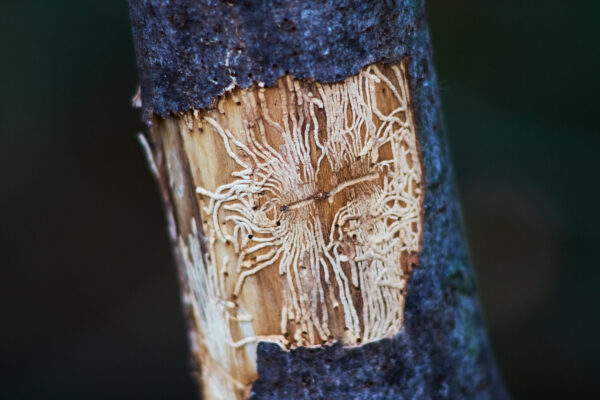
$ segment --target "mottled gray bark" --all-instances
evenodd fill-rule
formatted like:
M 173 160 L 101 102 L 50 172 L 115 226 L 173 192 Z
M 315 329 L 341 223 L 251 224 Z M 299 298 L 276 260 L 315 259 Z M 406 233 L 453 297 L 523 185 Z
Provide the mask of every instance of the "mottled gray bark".
M 477 304 L 475 285 L 461 224 L 459 208 L 452 179 L 452 169 L 442 128 L 439 100 L 422 0 L 378 0 L 374 1 L 298 0 L 281 1 L 129 0 L 145 118 L 189 110 L 206 108 L 231 85 L 246 87 L 257 81 L 270 86 L 286 72 L 299 79 L 312 79 L 323 82 L 335 82 L 357 73 L 361 67 L 376 62 L 392 63 L 407 59 L 419 140 L 426 176 L 424 230 L 419 262 L 409 281 L 404 326 L 397 337 L 346 349 L 340 345 L 284 351 L 274 344 L 260 343 L 258 347 L 258 379 L 252 387 L 252 399 L 390 399 L 395 398 L 436 399 L 501 399 L 508 398 L 494 365 Z

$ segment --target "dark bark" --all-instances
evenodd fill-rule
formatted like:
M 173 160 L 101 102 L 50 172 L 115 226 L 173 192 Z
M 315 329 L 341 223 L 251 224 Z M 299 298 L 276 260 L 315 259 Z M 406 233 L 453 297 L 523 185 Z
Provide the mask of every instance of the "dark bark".
M 248 87 L 254 82 L 263 82 L 269 87 L 286 72 L 298 79 L 310 78 L 323 82 L 339 81 L 358 72 L 361 67 L 378 61 L 395 62 L 406 56 L 424 57 L 420 54 L 427 51 L 428 40 L 421 0 L 399 1 L 311 1 L 298 0 L 286 1 L 188 1 L 130 0 L 131 17 L 140 76 L 144 109 L 147 116 L 152 112 L 162 116 L 181 110 L 205 108 L 233 82 L 242 87 Z
M 426 178 L 424 231 L 419 263 L 409 280 L 404 327 L 395 338 L 350 348 L 337 345 L 314 349 L 282 350 L 275 344 L 260 343 L 258 347 L 258 379 L 252 387 L 252 399 L 389 399 L 393 398 L 498 399 L 508 398 L 494 364 L 479 312 L 474 281 L 462 228 L 448 151 L 443 132 L 436 78 L 433 70 L 429 39 L 422 0 L 363 1 L 305 0 L 275 1 L 129 0 L 139 70 L 145 118 L 207 107 L 233 83 L 244 88 L 257 81 L 269 86 L 287 72 L 298 78 L 326 82 L 339 81 L 358 72 L 361 67 L 378 61 L 392 63 L 406 58 L 412 91 L 413 103 Z

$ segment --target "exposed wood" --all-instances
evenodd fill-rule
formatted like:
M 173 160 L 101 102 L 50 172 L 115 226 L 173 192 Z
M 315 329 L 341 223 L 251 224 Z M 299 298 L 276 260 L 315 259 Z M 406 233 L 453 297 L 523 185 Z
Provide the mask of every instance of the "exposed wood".
M 371 65 L 339 84 L 322 84 L 282 77 L 274 88 L 235 89 L 218 100 L 212 109 L 196 110 L 159 122 L 153 127 L 153 135 L 161 141 L 168 172 L 168 192 L 173 193 L 177 224 L 190 227 L 187 236 L 179 235 L 178 242 L 200 357 L 206 398 L 241 398 L 256 378 L 256 344 L 259 340 L 275 342 L 287 349 L 299 346 L 321 346 L 338 341 L 349 347 L 396 335 L 402 325 L 406 283 L 419 249 L 422 229 L 422 170 L 404 65 L 389 66 Z

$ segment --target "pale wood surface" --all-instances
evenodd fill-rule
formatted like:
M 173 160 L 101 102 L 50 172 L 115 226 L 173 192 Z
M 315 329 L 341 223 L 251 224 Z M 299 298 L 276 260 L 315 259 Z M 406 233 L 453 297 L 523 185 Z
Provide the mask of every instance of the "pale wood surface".
M 273 88 L 253 87 L 229 91 L 211 108 L 153 121 L 154 159 L 166 202 L 172 205 L 172 235 L 177 247 L 186 303 L 193 334 L 194 357 L 201 360 L 205 398 L 243 398 L 256 377 L 255 347 L 258 340 L 278 342 L 283 348 L 324 345 L 338 341 L 349 347 L 395 335 L 402 327 L 405 287 L 421 243 L 423 197 L 422 168 L 404 65 L 373 65 L 337 84 L 323 84 L 282 77 Z

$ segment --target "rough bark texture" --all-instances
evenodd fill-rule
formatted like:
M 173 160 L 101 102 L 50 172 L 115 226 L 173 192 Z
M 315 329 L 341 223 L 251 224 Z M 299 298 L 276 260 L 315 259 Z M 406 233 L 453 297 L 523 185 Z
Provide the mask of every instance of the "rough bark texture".
M 142 92 L 142 98 L 146 117 L 152 112 L 162 116 L 182 110 L 206 108 L 232 84 L 247 88 L 254 82 L 263 82 L 269 87 L 286 72 L 298 79 L 314 79 L 321 82 L 335 82 L 355 74 L 365 65 L 380 61 L 396 62 L 409 55 L 416 49 L 428 44 L 423 11 L 422 0 L 370 1 L 303 0 L 281 1 L 249 1 L 129 0 Z
M 259 343 L 257 351 L 258 380 L 252 385 L 251 399 L 298 399 L 319 398 L 342 399 L 438 398 L 499 399 L 507 397 L 494 365 L 478 310 L 474 282 L 462 229 L 447 147 L 443 133 L 436 79 L 433 71 L 429 39 L 422 0 L 368 1 L 321 1 L 311 0 L 230 2 L 177 0 L 129 0 L 145 116 L 162 116 L 210 106 L 218 96 L 234 86 L 246 87 L 256 81 L 270 86 L 287 71 L 297 79 L 312 79 L 323 82 L 339 81 L 358 72 L 363 66 L 376 62 L 392 63 L 405 59 L 410 80 L 417 131 L 425 172 L 424 228 L 419 262 L 408 283 L 403 326 L 397 337 L 346 349 L 339 344 L 320 348 L 285 350 L 274 344 Z

